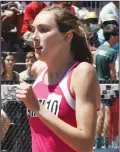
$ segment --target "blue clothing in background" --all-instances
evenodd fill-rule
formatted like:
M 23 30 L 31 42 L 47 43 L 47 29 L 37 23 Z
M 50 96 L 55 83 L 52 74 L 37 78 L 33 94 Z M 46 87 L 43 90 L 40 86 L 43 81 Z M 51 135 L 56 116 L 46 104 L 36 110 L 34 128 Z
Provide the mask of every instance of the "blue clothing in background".
M 98 40 L 100 45 L 102 45 L 105 41 L 105 39 L 103 33 L 103 29 L 101 29 L 97 32 L 98 36 Z M 115 44 L 112 48 L 114 48 L 115 51 L 118 55 L 119 51 L 119 42 Z

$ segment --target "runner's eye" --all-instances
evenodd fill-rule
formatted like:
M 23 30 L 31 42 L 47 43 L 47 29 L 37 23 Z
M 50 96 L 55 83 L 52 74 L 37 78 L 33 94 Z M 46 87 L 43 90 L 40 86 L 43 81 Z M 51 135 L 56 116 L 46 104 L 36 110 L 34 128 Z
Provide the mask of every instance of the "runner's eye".
M 41 33 L 45 33 L 49 31 L 49 30 L 50 29 L 41 27 L 40 29 L 39 27 L 39 32 Z

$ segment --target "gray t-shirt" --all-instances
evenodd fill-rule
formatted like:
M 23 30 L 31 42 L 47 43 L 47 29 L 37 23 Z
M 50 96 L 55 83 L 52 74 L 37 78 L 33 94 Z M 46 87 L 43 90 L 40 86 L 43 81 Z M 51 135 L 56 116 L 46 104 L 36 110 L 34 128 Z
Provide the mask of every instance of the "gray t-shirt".
M 33 81 L 34 79 L 35 78 L 31 75 L 29 75 L 27 70 L 24 71 L 19 74 L 20 78 L 20 81 Z

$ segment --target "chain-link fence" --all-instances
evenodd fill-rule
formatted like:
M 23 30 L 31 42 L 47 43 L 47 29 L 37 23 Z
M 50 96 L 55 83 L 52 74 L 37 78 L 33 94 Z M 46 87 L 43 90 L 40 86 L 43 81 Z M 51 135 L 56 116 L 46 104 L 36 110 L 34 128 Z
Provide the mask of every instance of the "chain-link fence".
M 31 139 L 29 123 L 27 117 L 26 113 L 26 109 L 23 103 L 23 102 L 16 100 L 15 91 L 15 89 L 19 82 L 15 82 L 9 81 L 10 82 L 4 81 L 1 86 L 1 104 L 3 109 L 7 115 L 11 122 L 11 123 L 8 130 L 7 131 L 5 137 L 2 139 L 1 146 L 2 151 L 9 152 L 31 152 Z
M 2 81 L 1 88 L 1 101 L 2 107 L 6 113 L 11 122 L 11 123 L 7 132 L 1 142 L 2 147 L 2 151 L 7 152 L 31 152 L 31 136 L 30 131 L 29 124 L 26 113 L 26 109 L 23 103 L 22 102 L 17 100 L 15 94 L 15 89 L 19 82 L 15 82 L 9 81 L 10 82 L 4 81 Z M 119 117 L 118 113 L 119 105 L 119 83 L 118 81 L 114 81 L 110 82 L 106 81 L 107 82 L 100 82 L 101 92 L 101 97 L 107 104 L 107 102 L 111 103 L 110 108 L 111 106 L 111 120 L 110 135 L 109 137 L 111 141 L 110 143 L 110 147 L 108 148 L 113 148 L 114 152 L 117 152 L 118 150 L 119 149 L 115 149 L 119 147 L 118 134 L 118 121 Z M 97 150 L 100 152 L 101 152 L 101 150 Z

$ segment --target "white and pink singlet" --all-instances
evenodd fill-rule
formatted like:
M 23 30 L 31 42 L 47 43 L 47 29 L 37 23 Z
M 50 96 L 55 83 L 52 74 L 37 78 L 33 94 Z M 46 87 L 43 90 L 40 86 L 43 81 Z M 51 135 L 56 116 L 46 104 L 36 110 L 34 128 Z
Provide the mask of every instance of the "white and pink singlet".
M 76 66 L 80 63 L 76 62 L 69 68 L 69 69 L 65 75 L 59 83 L 54 85 L 48 85 L 44 83 L 44 76 L 47 71 L 47 68 L 44 69 L 40 74 L 33 85 L 33 88 L 37 98 L 40 103 L 44 104 L 45 108 L 52 113 L 57 117 L 68 124 L 74 127 L 77 127 L 76 123 L 75 110 L 75 98 L 72 94 L 70 90 L 70 80 L 71 74 Z M 32 152 L 76 152 L 72 149 L 66 144 L 56 135 L 55 136 L 54 132 L 49 129 L 35 114 L 29 110 L 27 110 L 27 114 L 29 118 L 30 125 L 32 138 Z

